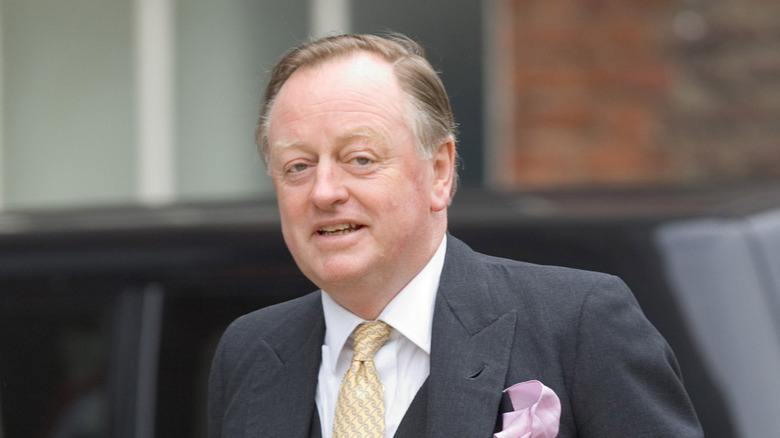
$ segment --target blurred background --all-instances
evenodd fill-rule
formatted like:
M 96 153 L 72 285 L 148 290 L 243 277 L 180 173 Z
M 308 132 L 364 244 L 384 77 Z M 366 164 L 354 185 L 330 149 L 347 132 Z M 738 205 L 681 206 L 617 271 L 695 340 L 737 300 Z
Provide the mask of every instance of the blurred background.
M 252 139 L 267 72 L 286 50 L 307 38 L 335 32 L 403 32 L 420 42 L 445 82 L 459 126 L 462 190 L 451 208 L 451 231 L 476 249 L 513 258 L 611 272 L 627 280 L 647 315 L 674 347 L 707 436 L 771 437 L 780 427 L 780 163 L 780 3 L 772 0 L 358 0 L 0 0 L 0 437 L 205 437 L 205 383 L 213 347 L 228 322 L 244 312 L 310 292 L 314 287 L 298 273 L 282 242 L 271 185 Z

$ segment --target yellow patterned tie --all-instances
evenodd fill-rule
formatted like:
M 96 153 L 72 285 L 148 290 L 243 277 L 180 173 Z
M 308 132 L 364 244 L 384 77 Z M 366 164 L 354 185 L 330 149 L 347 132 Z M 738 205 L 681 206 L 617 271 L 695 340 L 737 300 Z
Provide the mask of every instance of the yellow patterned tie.
M 373 362 L 373 356 L 388 339 L 390 332 L 390 326 L 382 321 L 359 324 L 353 332 L 354 340 L 354 350 L 351 364 L 342 381 L 339 392 L 334 419 L 333 438 L 384 438 L 385 428 L 385 414 L 383 392 L 379 377 Z

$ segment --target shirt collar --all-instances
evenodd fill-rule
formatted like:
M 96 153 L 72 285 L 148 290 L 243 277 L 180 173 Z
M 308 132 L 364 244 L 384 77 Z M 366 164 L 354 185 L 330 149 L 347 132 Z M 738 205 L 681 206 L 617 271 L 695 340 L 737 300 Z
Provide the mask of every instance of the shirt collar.
M 399 333 L 408 339 L 424 351 L 430 355 L 431 335 L 431 329 L 435 299 L 444 262 L 446 247 L 446 234 L 435 253 L 425 266 L 393 299 L 380 314 L 378 318 L 391 326 Z M 325 344 L 334 354 L 330 355 L 331 366 L 335 368 L 339 353 L 343 348 L 355 327 L 365 321 L 336 303 L 327 293 L 321 294 L 326 327 Z

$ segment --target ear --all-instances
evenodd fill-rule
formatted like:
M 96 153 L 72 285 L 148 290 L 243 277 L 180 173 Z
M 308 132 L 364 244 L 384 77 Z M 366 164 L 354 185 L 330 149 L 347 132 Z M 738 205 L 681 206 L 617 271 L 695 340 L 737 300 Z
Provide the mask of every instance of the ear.
M 441 142 L 431 158 L 431 162 L 433 167 L 433 184 L 431 194 L 431 210 L 436 212 L 444 210 L 449 204 L 450 198 L 455 172 L 455 142 L 453 138 L 449 136 Z

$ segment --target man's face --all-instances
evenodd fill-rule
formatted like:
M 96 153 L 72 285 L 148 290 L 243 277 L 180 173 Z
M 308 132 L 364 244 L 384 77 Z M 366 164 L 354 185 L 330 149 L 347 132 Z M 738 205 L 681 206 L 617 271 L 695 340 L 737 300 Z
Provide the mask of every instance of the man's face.
M 337 294 L 365 288 L 402 288 L 425 264 L 437 246 L 446 227 L 446 209 L 451 178 L 442 174 L 454 146 L 449 143 L 431 159 L 420 159 L 415 150 L 413 134 L 405 121 L 405 99 L 390 65 L 375 56 L 363 53 L 329 61 L 321 66 L 297 70 L 282 87 L 272 108 L 268 135 L 270 148 L 269 171 L 277 193 L 284 238 L 297 264 L 307 277 L 324 290 Z

